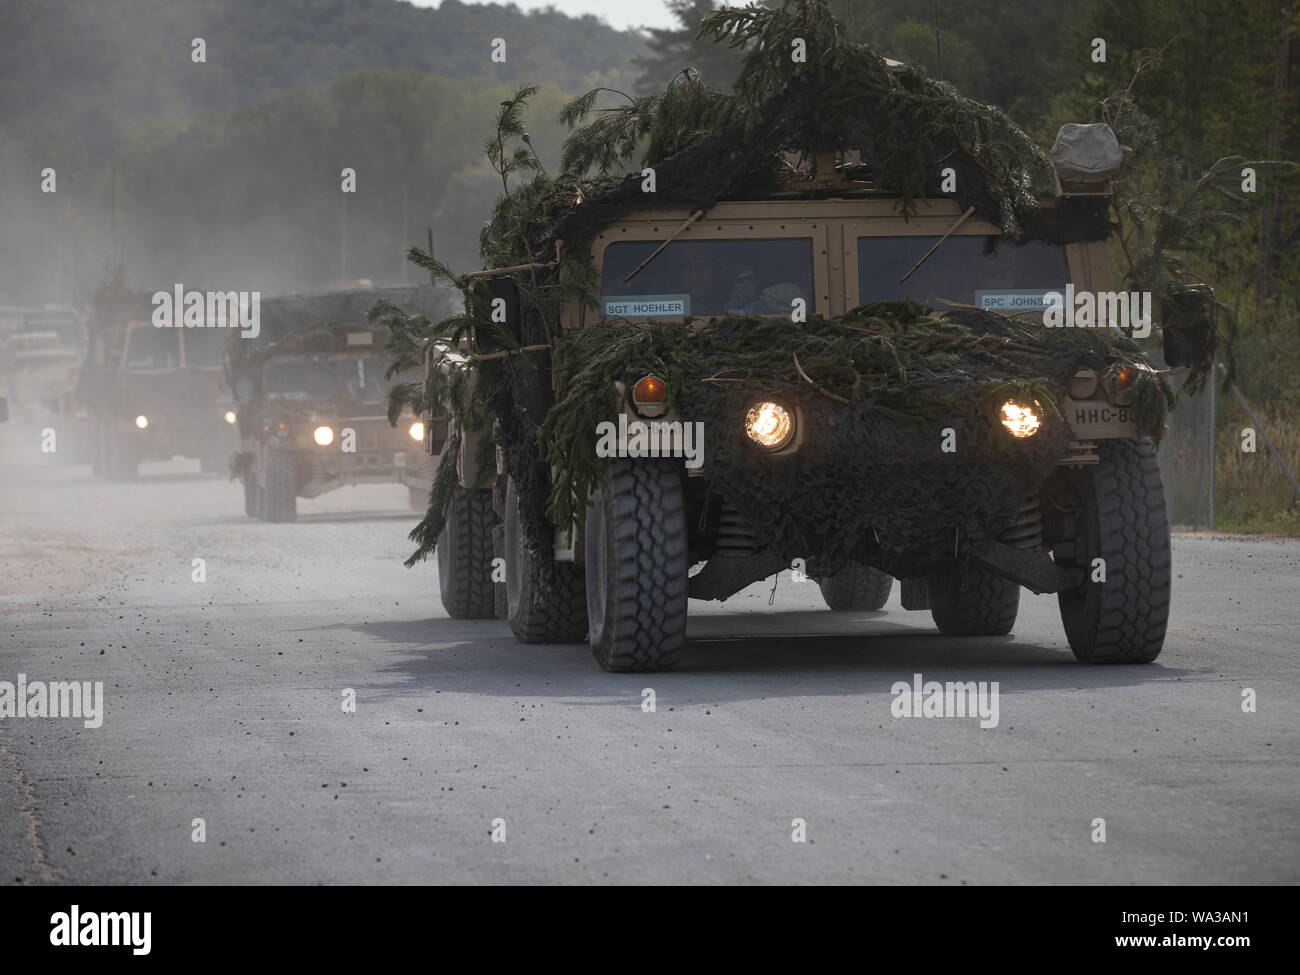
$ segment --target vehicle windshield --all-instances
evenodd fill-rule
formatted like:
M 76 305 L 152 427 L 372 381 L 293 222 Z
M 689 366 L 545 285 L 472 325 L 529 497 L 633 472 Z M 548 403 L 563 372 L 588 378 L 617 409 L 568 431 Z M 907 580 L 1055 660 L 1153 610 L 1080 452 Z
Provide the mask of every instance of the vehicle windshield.
M 941 238 L 937 236 L 858 237 L 859 304 L 910 297 L 940 312 L 950 309 L 936 299 L 1008 312 L 1042 309 L 1041 294 L 1049 290 L 1063 291 L 1069 277 L 1064 248 L 1034 241 L 1018 246 L 999 240 L 993 254 L 986 253 L 987 236 L 953 236 L 944 241 L 904 283 L 899 281 Z
M 262 388 L 264 396 L 271 400 L 306 400 L 320 398 L 344 398 L 378 400 L 386 398 L 391 382 L 384 377 L 390 360 L 379 357 L 356 358 L 321 355 L 274 356 L 262 366 Z
M 660 246 L 660 241 L 618 241 L 605 249 L 602 269 L 601 310 L 606 317 L 651 318 L 703 317 L 725 314 L 750 315 L 790 315 L 794 298 L 804 299 L 806 309 L 813 308 L 813 241 L 809 238 L 673 240 L 628 282 L 624 279 Z
M 147 325 L 130 329 L 128 333 L 125 361 L 125 368 L 142 370 L 151 369 L 172 369 L 180 367 L 180 346 L 176 328 Z
M 53 333 L 23 333 L 9 338 L 4 346 L 4 356 L 12 362 L 39 360 L 46 361 L 60 359 L 76 359 L 77 353 L 67 346 Z
M 58 319 L 52 318 L 40 320 L 29 319 L 24 331 L 28 333 L 55 333 L 64 346 L 70 349 L 79 349 L 83 343 L 83 333 L 80 325 L 73 319 Z
M 187 367 L 210 367 L 223 365 L 224 352 L 231 330 L 223 327 L 194 327 L 181 329 Z

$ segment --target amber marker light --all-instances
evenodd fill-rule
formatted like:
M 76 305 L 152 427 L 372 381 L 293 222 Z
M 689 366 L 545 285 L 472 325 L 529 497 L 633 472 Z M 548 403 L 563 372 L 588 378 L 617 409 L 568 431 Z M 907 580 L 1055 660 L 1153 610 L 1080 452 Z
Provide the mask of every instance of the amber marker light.
M 637 412 L 643 416 L 652 417 L 662 415 L 666 408 L 666 387 L 663 380 L 653 375 L 647 375 L 638 381 L 633 388 L 632 395 L 632 402 Z

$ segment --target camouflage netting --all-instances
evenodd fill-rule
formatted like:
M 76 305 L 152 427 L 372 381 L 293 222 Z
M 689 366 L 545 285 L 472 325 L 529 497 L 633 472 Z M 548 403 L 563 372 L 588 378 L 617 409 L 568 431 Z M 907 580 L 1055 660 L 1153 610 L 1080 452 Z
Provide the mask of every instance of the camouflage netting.
M 760 544 L 789 559 L 819 553 L 819 572 L 832 572 L 854 555 L 902 574 L 952 555 L 956 532 L 964 542 L 976 542 L 1006 529 L 1024 498 L 1048 476 L 1066 452 L 1072 435 L 1054 407 L 1079 368 L 1111 370 L 1144 360 L 1133 343 L 1082 330 L 1051 331 L 973 309 L 938 320 L 912 302 L 891 302 L 862 307 L 836 320 L 721 317 L 694 335 L 683 322 L 661 322 L 639 327 L 622 321 L 603 321 L 560 349 L 556 364 L 569 379 L 539 434 L 557 476 L 551 510 L 558 524 L 582 513 L 592 471 L 604 472 L 589 432 L 620 410 L 614 381 L 630 385 L 649 372 L 666 380 L 671 411 L 705 424 L 705 452 L 710 489 L 733 504 L 757 531 Z M 745 414 L 757 401 L 769 398 L 801 407 L 805 444 L 793 455 L 757 452 L 743 431 Z M 1149 424 L 1163 420 L 1167 387 L 1152 374 L 1137 372 L 1134 410 Z M 999 408 L 1008 400 L 1034 407 L 1044 425 L 1031 439 L 1014 440 L 1000 424 Z M 954 430 L 956 451 L 941 450 L 941 431 Z
M 558 309 L 574 299 L 596 308 L 596 284 L 587 255 L 594 234 L 633 210 L 667 206 L 706 210 L 721 199 L 756 199 L 798 179 L 815 195 L 811 161 L 818 153 L 855 151 L 876 191 L 892 195 L 906 217 L 924 197 L 947 195 L 1003 230 L 991 242 L 1099 240 L 1111 233 L 1102 198 L 1070 203 L 1044 215 L 1038 199 L 1054 189 L 1050 160 L 1005 115 L 910 67 L 889 67 L 868 47 L 848 44 L 819 0 L 792 0 L 779 8 L 723 9 L 705 22 L 704 31 L 749 53 L 735 89 L 721 93 L 686 71 L 664 93 L 598 109 L 596 91 L 571 102 L 562 117 L 574 128 L 555 178 L 541 171 L 523 145 L 510 152 L 506 141 L 522 137 L 522 107 L 532 88 L 503 104 L 487 154 L 507 187 L 480 239 L 485 268 L 534 265 L 493 281 L 457 275 L 414 247 L 411 260 L 455 282 L 465 296 L 465 313 L 437 322 L 382 303 L 371 318 L 389 327 L 395 370 L 419 363 L 430 339 L 495 356 L 479 359 L 472 397 L 462 375 L 432 376 L 426 389 L 404 390 L 401 403 L 448 410 L 469 427 L 494 423 L 509 473 L 520 492 L 525 543 L 540 556 L 549 553 L 554 523 L 579 516 L 605 465 L 595 454 L 596 424 L 617 414 L 612 385 L 653 371 L 666 378 L 683 419 L 704 421 L 709 488 L 741 509 L 783 555 L 843 560 L 852 550 L 903 571 L 901 552 L 932 558 L 952 549 L 955 531 L 968 541 L 997 533 L 1064 454 L 1068 432 L 1054 409 L 1069 377 L 1082 365 L 1105 369 L 1145 360 L 1130 340 L 1093 329 L 1049 330 L 970 310 L 939 319 L 905 301 L 858 310 L 832 321 L 724 317 L 695 333 L 681 322 L 604 322 L 576 336 L 561 336 Z M 807 448 L 784 460 L 755 451 L 743 437 L 741 418 L 760 391 L 801 403 L 810 437 Z M 1044 406 L 1044 430 L 1015 446 L 988 412 L 1009 398 Z M 412 533 L 415 561 L 434 551 L 455 476 L 446 464 L 439 471 L 428 514 Z M 1160 430 L 1169 396 L 1162 379 L 1140 373 L 1135 407 L 1148 431 Z M 518 290 L 507 328 L 490 324 L 491 302 L 508 281 Z M 960 460 L 939 451 L 939 430 L 957 429 Z M 957 193 L 940 193 L 940 173 L 950 165 L 957 173 Z M 643 166 L 655 167 L 656 193 L 642 193 Z M 789 57 L 797 38 L 806 46 L 806 64 Z M 558 376 L 559 400 L 551 395 L 551 369 Z M 526 182 L 509 182 L 521 170 L 535 174 Z

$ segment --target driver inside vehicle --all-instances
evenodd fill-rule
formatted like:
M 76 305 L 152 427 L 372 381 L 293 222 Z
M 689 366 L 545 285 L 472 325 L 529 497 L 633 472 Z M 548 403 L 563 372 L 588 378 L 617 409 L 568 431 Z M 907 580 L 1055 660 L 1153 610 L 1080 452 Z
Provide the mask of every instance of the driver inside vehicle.
M 721 300 L 713 262 L 705 257 L 690 257 L 680 260 L 680 278 L 684 291 L 691 296 L 691 306 L 694 314 L 717 314 L 716 310 Z
M 742 267 L 737 274 L 726 303 L 725 310 L 727 314 L 745 315 L 755 313 L 759 307 L 759 294 L 755 272 L 752 267 Z

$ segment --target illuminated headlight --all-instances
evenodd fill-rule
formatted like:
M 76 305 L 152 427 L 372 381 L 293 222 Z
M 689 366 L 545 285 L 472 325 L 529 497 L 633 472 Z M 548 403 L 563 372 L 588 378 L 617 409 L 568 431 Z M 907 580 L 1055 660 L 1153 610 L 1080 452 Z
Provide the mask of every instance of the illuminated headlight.
M 754 443 L 766 449 L 775 450 L 785 446 L 792 438 L 794 431 L 794 417 L 790 410 L 777 402 L 765 401 L 754 405 L 748 412 L 745 419 L 745 429 L 748 436 Z
M 142 430 L 147 428 L 149 422 L 147 417 L 144 415 L 139 415 L 135 418 L 134 422 L 137 428 Z
M 331 444 L 334 438 L 334 432 L 332 428 L 328 426 L 319 426 L 314 430 L 313 435 L 315 441 L 318 445 L 325 446 Z
M 423 441 L 424 437 L 424 424 L 420 421 L 415 421 L 410 426 L 408 431 L 411 438 L 416 441 Z
M 237 419 L 236 412 L 227 410 L 224 414 L 225 423 L 234 424 Z
M 1041 420 L 1033 408 L 1020 405 L 1012 401 L 1008 401 L 1001 406 L 1001 421 L 1005 428 L 1016 438 L 1026 438 L 1035 434 L 1041 426 Z

